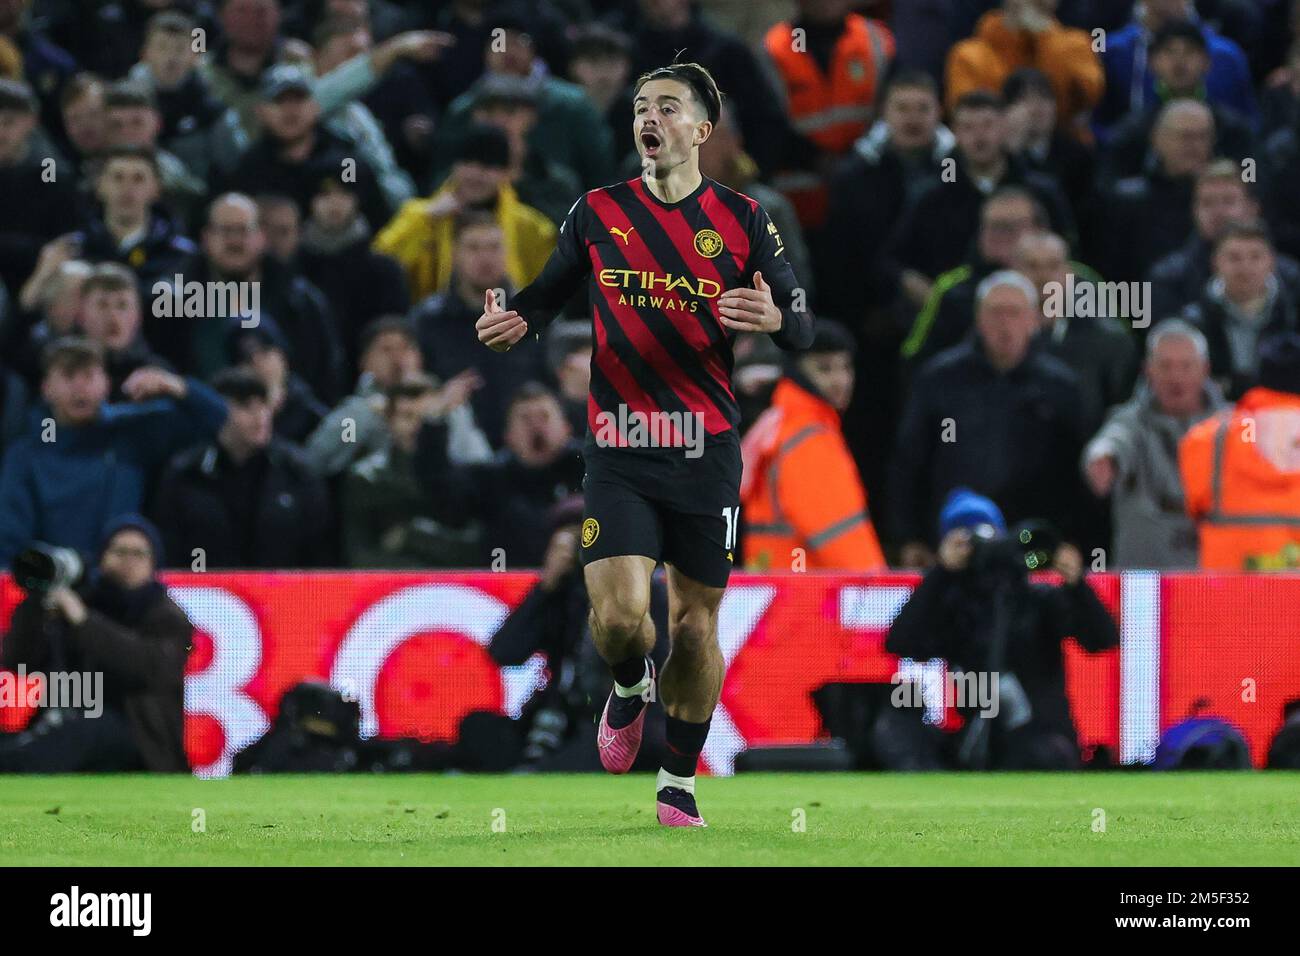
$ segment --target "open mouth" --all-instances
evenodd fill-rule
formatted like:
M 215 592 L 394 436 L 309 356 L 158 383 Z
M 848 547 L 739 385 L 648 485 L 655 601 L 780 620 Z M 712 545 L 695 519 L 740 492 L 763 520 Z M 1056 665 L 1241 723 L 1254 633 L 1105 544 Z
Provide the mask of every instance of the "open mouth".
M 640 136 L 645 155 L 654 157 L 661 148 L 662 142 L 658 135 L 653 132 L 647 131 L 643 131 Z

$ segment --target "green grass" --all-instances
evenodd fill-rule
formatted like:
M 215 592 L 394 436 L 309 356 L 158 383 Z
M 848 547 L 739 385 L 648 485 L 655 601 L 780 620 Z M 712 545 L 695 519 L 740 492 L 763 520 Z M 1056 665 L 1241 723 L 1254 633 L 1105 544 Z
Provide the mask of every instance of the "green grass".
M 609 865 L 1228 865 L 1300 865 L 1300 774 L 1165 774 L 1091 773 L 1063 775 L 751 775 L 699 781 L 700 806 L 712 826 L 704 831 L 665 831 L 655 824 L 651 776 L 281 776 L 206 781 L 182 777 L 0 777 L 0 865 Z M 1105 811 L 1105 832 L 1093 832 L 1094 808 Z M 205 812 L 206 832 L 192 832 L 195 809 Z M 806 815 L 806 832 L 793 832 L 797 809 Z

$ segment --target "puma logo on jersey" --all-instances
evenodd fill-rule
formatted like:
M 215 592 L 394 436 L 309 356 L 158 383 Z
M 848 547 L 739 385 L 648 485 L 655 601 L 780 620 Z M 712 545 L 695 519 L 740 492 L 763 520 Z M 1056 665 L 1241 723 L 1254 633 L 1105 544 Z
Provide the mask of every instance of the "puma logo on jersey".
M 629 238 L 631 233 L 635 231 L 635 227 L 629 227 L 629 229 L 625 231 L 621 230 L 616 227 L 611 227 L 609 232 L 618 236 L 623 240 L 625 246 L 629 244 Z

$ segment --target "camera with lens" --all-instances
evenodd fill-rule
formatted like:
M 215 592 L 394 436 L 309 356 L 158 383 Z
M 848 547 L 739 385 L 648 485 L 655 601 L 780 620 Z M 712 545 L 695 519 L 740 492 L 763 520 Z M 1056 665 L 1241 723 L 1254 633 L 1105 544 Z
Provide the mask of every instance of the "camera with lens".
M 1024 577 L 1028 572 L 1043 571 L 1052 567 L 1056 551 L 1062 542 L 1059 534 L 1049 523 L 1039 520 L 1027 520 L 1016 525 L 1003 535 L 990 525 L 981 525 L 974 529 L 972 552 L 969 567 L 976 576 L 993 580 Z
M 61 587 L 74 587 L 82 580 L 85 570 L 81 556 L 73 549 L 36 542 L 15 556 L 12 566 L 13 581 L 28 594 L 44 594 Z

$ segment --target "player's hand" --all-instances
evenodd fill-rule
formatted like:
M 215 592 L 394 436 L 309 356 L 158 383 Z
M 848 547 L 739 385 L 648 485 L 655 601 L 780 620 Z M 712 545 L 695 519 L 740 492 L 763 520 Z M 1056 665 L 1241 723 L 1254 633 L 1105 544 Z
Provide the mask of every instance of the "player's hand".
M 510 349 L 527 334 L 528 326 L 525 320 L 515 311 L 504 311 L 496 301 L 493 290 L 486 290 L 484 311 L 476 323 L 476 329 L 479 341 L 496 351 L 504 352 Z
M 759 272 L 754 272 L 754 289 L 740 288 L 729 290 L 719 298 L 720 321 L 725 326 L 739 332 L 771 333 L 780 330 L 782 322 L 782 314 L 773 301 L 771 290 Z
M 1083 576 L 1083 560 L 1080 551 L 1073 545 L 1065 543 L 1057 548 L 1054 557 L 1054 567 L 1062 576 L 1066 584 L 1072 586 L 1079 583 Z

